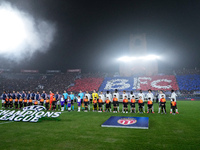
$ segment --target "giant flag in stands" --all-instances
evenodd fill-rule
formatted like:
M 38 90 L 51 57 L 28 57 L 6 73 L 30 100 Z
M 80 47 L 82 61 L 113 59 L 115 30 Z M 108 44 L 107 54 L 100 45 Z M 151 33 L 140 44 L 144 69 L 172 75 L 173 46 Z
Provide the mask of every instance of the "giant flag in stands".
M 115 91 L 113 90 L 118 89 L 120 91 L 124 90 L 131 91 L 133 87 L 133 78 L 131 77 L 118 77 L 110 78 L 112 77 L 109 77 L 105 78 L 99 89 L 99 91 Z
M 99 91 L 112 91 L 116 89 L 117 89 L 120 91 L 126 90 L 127 91 L 138 90 L 142 89 L 141 90 L 147 91 L 149 89 L 156 90 L 160 90 L 167 91 L 172 89 L 177 90 L 178 90 L 178 87 L 175 76 L 171 75 L 163 75 L 161 76 L 150 76 L 132 77 L 121 77 L 109 78 L 105 78 L 102 84 L 99 89 Z

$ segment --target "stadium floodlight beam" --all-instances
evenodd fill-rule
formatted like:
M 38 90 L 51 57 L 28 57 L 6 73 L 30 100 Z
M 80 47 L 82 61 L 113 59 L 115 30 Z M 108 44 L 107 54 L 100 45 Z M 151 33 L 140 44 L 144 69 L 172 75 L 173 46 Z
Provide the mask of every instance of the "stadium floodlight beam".
M 154 55 L 148 55 L 146 56 L 132 57 L 125 56 L 123 57 L 118 58 L 118 61 L 126 62 L 130 62 L 136 60 L 156 60 L 160 58 L 160 56 Z

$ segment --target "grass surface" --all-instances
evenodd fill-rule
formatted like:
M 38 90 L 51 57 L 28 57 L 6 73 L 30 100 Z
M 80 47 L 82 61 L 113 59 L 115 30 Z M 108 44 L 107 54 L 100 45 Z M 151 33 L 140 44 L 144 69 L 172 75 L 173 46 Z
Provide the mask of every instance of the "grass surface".
M 24 122 L 11 122 L 3 124 L 6 121 L 0 121 L 0 149 L 17 149 L 21 150 L 26 149 L 35 149 L 40 150 L 59 149 L 57 150 L 68 149 L 78 150 L 85 149 L 102 149 L 112 149 L 116 150 L 127 149 L 143 149 L 147 150 L 151 149 L 184 150 L 188 150 L 192 149 L 196 150 L 200 149 L 200 116 L 199 111 L 200 101 L 178 101 L 179 114 L 173 115 L 169 114 L 169 102 L 167 102 L 167 114 L 158 114 L 157 112 L 158 104 L 154 104 L 156 114 L 133 114 L 129 113 L 127 114 L 119 113 L 115 114 L 111 113 L 85 112 L 63 112 L 60 116 L 61 121 L 44 120 L 41 122 L 36 123 Z M 115 128 L 104 128 L 100 126 L 111 116 L 119 116 L 142 117 L 149 117 L 149 129 L 137 129 Z

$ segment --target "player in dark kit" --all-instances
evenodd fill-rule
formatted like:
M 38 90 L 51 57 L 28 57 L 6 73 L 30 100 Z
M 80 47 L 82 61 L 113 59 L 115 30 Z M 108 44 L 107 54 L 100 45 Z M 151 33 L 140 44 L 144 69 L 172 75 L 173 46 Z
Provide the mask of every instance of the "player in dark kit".
M 166 105 L 166 101 L 163 94 L 161 100 L 160 98 L 161 109 L 162 113 L 160 114 L 163 114 L 163 111 L 166 115 L 166 108 L 165 103 Z
M 102 101 L 101 96 L 99 96 L 98 104 L 99 108 L 99 112 L 103 112 L 102 111 L 103 99 Z
M 32 104 L 33 100 L 32 101 L 31 96 L 28 103 L 28 106 L 31 106 L 33 103 Z
M 97 98 L 95 97 L 93 101 L 93 111 L 97 111 Z
M 85 108 L 85 112 L 89 111 L 88 110 L 88 105 L 89 101 L 87 96 L 85 96 L 84 103 Z
M 25 97 L 24 102 L 24 107 L 28 106 L 27 105 L 27 99 Z
M 135 104 L 136 100 L 135 100 L 134 96 L 132 96 L 131 103 L 130 102 L 131 108 L 131 112 L 132 112 L 136 113 Z
M 9 105 L 11 109 L 13 106 L 13 100 L 11 96 L 9 99 Z
M 42 107 L 44 103 L 44 99 L 42 97 L 40 100 L 40 104 Z
M 125 96 L 123 102 L 123 109 L 124 107 L 123 113 L 126 113 L 124 112 L 128 113 L 128 101 L 127 96 Z
M 151 100 L 151 97 L 148 98 L 147 106 L 148 110 L 147 113 L 152 112 L 150 113 L 155 113 L 152 111 L 153 103 Z
M 113 105 L 114 109 L 113 113 L 117 113 L 118 100 L 116 97 L 116 95 L 114 95 L 113 101 Z
M 19 99 L 15 98 L 15 109 L 18 109 L 18 100 Z
M 19 104 L 19 109 L 22 109 L 23 105 L 23 100 L 21 96 L 20 95 Z
M 176 108 L 176 103 L 174 98 L 172 98 L 171 107 L 171 108 L 173 112 L 172 114 L 175 115 L 175 110 L 177 107 Z
M 106 108 L 106 112 L 110 111 L 109 110 L 109 108 L 111 113 L 111 102 L 107 96 L 107 99 L 105 100 Z
M 56 110 L 56 106 L 57 102 L 55 96 L 53 96 L 53 102 L 52 103 L 54 112 Z
M 48 97 L 47 98 L 45 104 L 46 109 L 49 110 L 49 103 L 50 101 Z
M 144 103 L 142 97 L 140 95 L 138 102 L 139 108 L 138 113 L 142 113 L 144 112 L 145 113 L 144 107 Z M 142 111 L 143 109 L 143 112 Z

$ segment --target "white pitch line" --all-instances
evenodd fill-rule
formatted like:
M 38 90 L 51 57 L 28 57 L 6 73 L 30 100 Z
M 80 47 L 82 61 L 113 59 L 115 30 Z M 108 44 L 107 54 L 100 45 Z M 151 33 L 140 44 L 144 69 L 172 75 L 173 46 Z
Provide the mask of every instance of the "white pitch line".
M 15 121 L 10 121 L 8 122 L 4 122 L 0 123 L 1 124 L 11 123 Z

